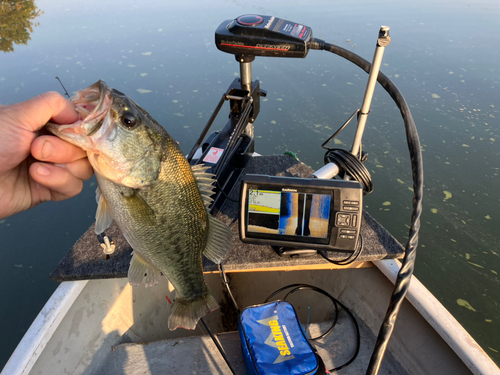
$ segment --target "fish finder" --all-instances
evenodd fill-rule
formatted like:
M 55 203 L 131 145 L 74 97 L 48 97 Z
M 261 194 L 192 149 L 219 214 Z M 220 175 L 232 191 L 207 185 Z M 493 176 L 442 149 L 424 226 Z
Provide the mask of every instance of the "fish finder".
M 357 246 L 361 224 L 363 190 L 359 182 L 342 180 L 286 177 L 248 174 L 242 180 L 240 196 L 240 207 L 239 226 L 240 238 L 242 242 L 275 246 L 320 250 L 331 250 L 343 252 L 354 252 Z

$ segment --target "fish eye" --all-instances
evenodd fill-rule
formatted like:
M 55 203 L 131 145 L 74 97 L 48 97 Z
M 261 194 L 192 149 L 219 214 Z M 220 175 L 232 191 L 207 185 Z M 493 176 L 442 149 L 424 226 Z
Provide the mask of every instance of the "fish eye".
M 138 123 L 138 119 L 131 113 L 127 112 L 121 116 L 121 121 L 123 125 L 127 128 L 131 129 L 135 127 Z

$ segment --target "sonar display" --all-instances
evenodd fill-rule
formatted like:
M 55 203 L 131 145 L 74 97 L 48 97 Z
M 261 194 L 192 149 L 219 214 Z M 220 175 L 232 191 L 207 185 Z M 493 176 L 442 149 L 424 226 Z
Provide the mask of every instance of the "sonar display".
M 328 228 L 330 213 L 331 196 L 323 194 L 305 193 L 250 189 L 248 197 L 248 232 L 264 233 L 297 236 L 321 238 L 327 238 L 329 233 Z

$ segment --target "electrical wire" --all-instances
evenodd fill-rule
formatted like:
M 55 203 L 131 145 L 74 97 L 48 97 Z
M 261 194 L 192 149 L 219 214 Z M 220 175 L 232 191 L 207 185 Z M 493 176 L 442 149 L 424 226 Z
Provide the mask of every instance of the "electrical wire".
M 325 337 L 330 334 L 333 330 L 337 322 L 339 313 L 338 309 L 338 305 L 344 309 L 351 319 L 355 327 L 356 333 L 356 348 L 354 353 L 352 357 L 345 363 L 340 366 L 328 370 L 329 372 L 333 372 L 337 371 L 346 367 L 353 362 L 356 358 L 359 352 L 360 346 L 360 336 L 359 327 L 357 322 L 354 316 L 347 307 L 324 290 L 320 288 L 311 285 L 305 284 L 292 284 L 281 288 L 274 292 L 266 299 L 264 303 L 267 303 L 272 298 L 285 290 L 294 288 L 285 295 L 284 300 L 290 295 L 295 292 L 301 290 L 311 290 L 322 294 L 331 300 L 335 307 L 335 315 L 333 323 L 329 329 L 323 334 L 315 338 L 309 339 L 312 341 L 320 339 Z
M 402 94 L 386 75 L 379 71 L 377 80 L 389 94 L 399 108 L 405 124 L 407 142 L 411 160 L 414 192 L 411 223 L 408 242 L 405 247 L 405 253 L 386 315 L 380 329 L 375 347 L 366 374 L 371 375 L 378 373 L 389 340 L 392 334 L 399 310 L 407 292 L 413 271 L 418 243 L 418 234 L 420 227 L 420 220 L 422 212 L 423 186 L 423 163 L 420 143 L 416 127 L 409 108 Z M 308 45 L 309 49 L 325 50 L 338 55 L 350 61 L 369 74 L 372 64 L 359 56 L 341 47 L 330 44 L 318 39 L 312 39 Z
M 222 281 L 225 286 L 228 293 L 239 315 L 240 311 L 241 312 L 237 303 L 229 287 L 229 281 L 223 268 L 222 261 L 218 266 L 220 272 L 220 276 Z
M 224 192 L 224 190 L 220 184 L 219 184 L 217 180 L 215 180 L 215 184 L 216 186 L 223 195 L 225 198 L 225 199 L 229 200 L 233 202 L 239 202 L 239 199 L 234 199 L 230 198 L 230 196 Z
M 357 109 L 345 123 L 329 138 L 323 143 L 321 147 L 324 148 L 329 149 L 325 146 L 332 140 L 347 126 L 354 117 L 355 115 L 359 113 L 360 109 Z
M 213 334 L 211 330 L 210 330 L 203 317 L 201 317 L 200 320 L 212 339 L 212 340 L 216 346 L 223 357 L 226 363 L 230 369 L 232 373 L 232 374 L 236 375 L 236 371 L 235 370 L 231 364 L 224 350 L 217 339 Z
M 326 251 L 318 250 L 318 252 L 324 259 L 333 264 L 344 266 L 353 263 L 358 257 L 361 253 L 363 249 L 363 243 L 361 234 L 360 233 L 359 238 L 358 245 L 356 251 L 355 251 L 346 258 L 342 260 L 338 261 L 333 260 L 328 257 Z
M 325 291 L 319 288 L 315 287 L 308 286 L 304 283 L 303 286 L 299 286 L 293 289 L 287 293 L 283 299 L 286 301 L 287 297 L 292 294 L 299 290 L 310 289 L 308 290 L 313 290 L 322 294 L 329 298 L 332 302 L 335 308 L 335 313 L 333 321 L 329 329 L 322 334 L 318 336 L 313 338 L 313 337 L 309 338 L 310 342 L 324 338 L 329 335 L 333 331 L 336 324 L 338 320 L 339 314 L 339 306 L 338 301 Z

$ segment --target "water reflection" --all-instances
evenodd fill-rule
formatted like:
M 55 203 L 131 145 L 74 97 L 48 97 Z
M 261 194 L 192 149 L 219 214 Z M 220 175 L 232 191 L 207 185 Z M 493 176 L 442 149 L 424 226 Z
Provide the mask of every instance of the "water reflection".
M 33 28 L 40 24 L 32 21 L 44 12 L 37 8 L 34 0 L 23 0 L 19 1 L 7 0 L 3 0 L 0 5 L 0 50 L 6 53 L 14 51 L 14 44 L 22 44 L 26 45 L 31 38 L 29 34 L 33 32 Z

